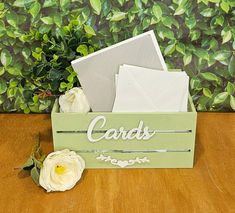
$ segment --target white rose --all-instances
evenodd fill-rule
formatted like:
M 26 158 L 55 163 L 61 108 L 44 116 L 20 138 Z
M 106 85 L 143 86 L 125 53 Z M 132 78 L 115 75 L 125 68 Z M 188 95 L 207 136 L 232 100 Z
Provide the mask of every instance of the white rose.
M 47 190 L 47 192 L 54 191 L 64 191 L 73 188 L 80 178 L 85 167 L 85 163 L 83 159 L 73 151 L 69 151 L 68 149 L 64 149 L 66 150 L 58 151 L 49 154 L 46 158 L 43 163 L 43 165 L 40 171 L 39 183 L 43 188 Z
M 65 94 L 60 96 L 59 99 L 60 111 L 63 112 L 83 112 L 85 113 L 90 111 L 90 107 L 86 97 L 82 89 L 77 87 L 75 87 L 73 88 L 65 93 Z

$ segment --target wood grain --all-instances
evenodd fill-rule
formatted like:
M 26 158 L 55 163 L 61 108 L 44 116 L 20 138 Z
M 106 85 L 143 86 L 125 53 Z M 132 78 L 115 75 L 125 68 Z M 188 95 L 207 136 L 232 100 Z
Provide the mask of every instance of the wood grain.
M 42 137 L 42 145 L 44 150 L 48 153 L 53 150 L 51 131 L 50 115 L 46 115 L 0 114 L 0 166 L 1 170 L 0 177 L 0 212 L 71 212 L 129 212 L 165 212 L 169 213 L 180 212 L 226 213 L 235 212 L 235 113 L 198 113 L 198 118 L 196 148 L 196 160 L 194 169 L 108 169 L 86 170 L 82 179 L 76 187 L 71 190 L 64 193 L 47 193 L 41 188 L 36 186 L 29 177 L 14 168 L 22 164 L 29 155 L 32 147 L 35 141 L 35 136 L 40 130 Z

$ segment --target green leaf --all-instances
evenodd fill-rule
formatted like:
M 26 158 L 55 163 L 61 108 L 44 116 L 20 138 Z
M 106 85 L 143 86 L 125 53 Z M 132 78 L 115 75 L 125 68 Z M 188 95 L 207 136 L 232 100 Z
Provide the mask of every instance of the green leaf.
M 211 98 L 212 97 L 212 93 L 211 93 L 210 89 L 206 88 L 203 88 L 203 93 L 206 97 Z
M 20 168 L 24 170 L 31 170 L 33 168 L 34 164 L 34 163 L 31 157 L 20 167 Z
M 11 11 L 8 11 L 6 15 L 7 22 L 12 26 L 16 28 L 18 24 L 18 16 L 15 12 Z
M 7 97 L 8 99 L 11 98 L 15 97 L 17 90 L 17 88 L 8 88 L 7 91 Z
M 133 22 L 133 21 L 135 18 L 135 14 L 129 13 L 128 12 L 128 17 L 129 23 Z M 152 23 L 151 22 L 151 24 L 152 24 Z
M 208 9 L 204 9 L 204 10 L 200 12 L 201 15 L 205 17 L 211 17 L 215 14 L 215 10 L 211 8 L 206 8 Z
M 177 15 L 181 15 L 185 13 L 186 9 L 187 8 L 183 5 L 180 5 L 175 11 L 174 15 L 176 16 Z
M 77 52 L 84 56 L 88 55 L 88 47 L 86 45 L 82 44 L 83 45 L 79 45 L 76 50 Z
M 226 88 L 226 90 L 230 96 L 231 95 L 235 92 L 235 85 L 230 82 L 228 82 Z
M 114 23 L 111 24 L 110 32 L 120 32 L 121 28 L 118 24 Z M 143 23 L 144 25 L 144 21 L 145 21 L 144 19 Z
M 210 41 L 210 45 L 209 49 L 212 49 L 213 50 L 218 48 L 218 43 L 216 39 L 212 38 Z
M 69 82 L 73 82 L 74 78 L 74 76 L 75 75 L 71 74 L 67 77 L 67 79 Z
M 90 0 L 90 3 L 92 7 L 97 15 L 100 15 L 101 9 L 101 1 L 99 0 Z
M 226 43 L 227 42 L 232 38 L 232 34 L 230 30 L 226 31 L 222 30 L 221 34 L 223 39 L 222 44 Z
M 17 79 L 13 78 L 10 80 L 9 87 L 16 87 L 18 85 L 19 81 Z
M 191 41 L 194 41 L 199 39 L 201 35 L 201 32 L 198 30 L 192 30 L 190 33 Z
M 36 104 L 30 102 L 28 103 L 29 109 L 33 112 L 38 113 L 39 112 L 39 108 L 38 103 Z
M 63 26 L 62 25 L 62 17 L 59 15 L 55 15 L 53 19 L 55 24 L 59 27 Z
M 182 43 L 178 43 L 176 46 L 176 50 L 183 55 L 185 55 L 185 45 Z
M 37 0 L 24 0 L 24 6 L 26 10 L 29 10 L 31 5 Z
M 24 7 L 24 0 L 16 0 L 15 2 L 14 0 L 13 6 L 18 7 Z
M 145 19 L 144 17 L 143 24 L 143 30 L 147 29 L 150 25 L 151 21 L 150 19 L 146 17 Z
M 59 56 L 55 54 L 53 54 L 53 60 L 52 58 L 51 62 L 57 62 L 57 61 L 59 58 Z
M 31 176 L 34 182 L 39 186 L 39 178 L 40 174 L 38 169 L 35 167 L 34 166 L 30 173 Z
M 110 21 L 116 22 L 121 20 L 124 19 L 125 19 L 126 15 L 126 13 L 122 12 L 114 12 L 112 17 L 111 17 Z
M 164 51 L 164 55 L 166 56 L 167 55 L 171 55 L 175 50 L 175 44 L 171 44 L 167 46 Z
M 0 10 L 4 10 L 5 6 L 4 3 L 0 3 Z
M 26 60 L 31 54 L 31 52 L 29 48 L 25 47 L 24 49 L 23 47 L 22 54 L 25 58 Z
M 190 86 L 192 90 L 201 90 L 201 82 L 199 78 L 198 80 L 198 78 L 194 76 L 194 77 L 191 78 L 190 82 Z
M 148 0 L 142 0 L 142 1 L 146 6 L 148 2 Z
M 45 110 L 49 108 L 51 104 L 51 100 L 43 99 L 45 100 L 39 100 L 40 104 L 39 106 L 39 110 L 41 111 Z M 37 167 L 40 168 L 42 167 L 42 161 L 38 161 L 37 163 Z
M 142 7 L 142 3 L 141 0 L 134 0 L 136 8 L 140 9 L 141 11 Z
M 183 59 L 184 65 L 185 66 L 191 63 L 192 59 L 192 54 L 188 54 L 184 55 Z
M 21 75 L 21 70 L 17 67 L 7 67 L 7 72 L 12 75 Z
M 67 87 L 67 83 L 63 82 L 60 83 L 60 88 L 63 89 Z
M 41 56 L 42 54 L 41 53 L 37 53 L 33 51 L 32 54 L 32 55 L 37 61 L 41 61 L 42 57 Z
M 228 3 L 224 0 L 222 0 L 221 4 L 220 5 L 220 6 L 222 9 L 223 10 L 227 13 L 228 13 L 230 8 L 229 3 Z
M 158 19 L 160 19 L 162 16 L 162 11 L 160 6 L 156 4 L 155 4 L 152 9 L 153 15 Z
M 223 61 L 229 58 L 231 54 L 231 52 L 223 50 L 219 51 L 217 51 L 214 55 L 214 59 L 218 61 Z
M 39 98 L 39 96 L 38 95 L 34 95 L 33 98 L 33 102 L 36 103 L 38 102 Z
M 142 32 L 142 28 L 140 26 L 136 26 L 133 30 L 132 35 L 135 36 L 141 33 Z
M 222 103 L 226 101 L 224 100 L 226 100 L 228 96 L 228 92 L 224 92 L 217 94 L 214 99 L 213 104 L 217 105 L 215 104 L 221 104 Z
M 201 48 L 197 48 L 195 52 L 193 53 L 200 58 L 208 61 L 209 60 L 209 56 L 208 51 L 205 50 Z
M 7 90 L 7 85 L 5 80 L 0 78 L 0 94 L 2 94 L 6 92 Z
M 233 110 L 235 110 L 235 97 L 231 95 L 230 98 L 230 105 Z
M 69 4 L 70 2 L 70 0 L 60 0 L 60 5 L 63 10 L 65 10 Z
M 5 29 L 5 24 L 3 20 L 0 20 L 0 32 L 5 31 L 6 27 Z
M 1 63 L 6 67 L 11 64 L 12 60 L 12 57 L 10 53 L 7 49 L 3 49 L 1 53 Z
M 25 108 L 23 112 L 26 114 L 29 114 L 30 113 L 30 109 L 29 108 Z
M 123 5 L 125 2 L 125 0 L 117 0 L 121 7 L 122 5 L 123 7 Z
M 209 2 L 218 3 L 222 0 L 208 0 Z
M 209 67 L 215 64 L 216 62 L 213 58 L 212 59 L 210 55 L 209 61 L 206 63 L 208 63 L 208 67 Z
M 228 66 L 228 70 L 229 72 L 232 77 L 235 77 L 235 55 L 233 54 L 231 58 Z
M 84 25 L 84 29 L 86 33 L 92 35 L 96 35 L 95 31 L 94 30 L 91 26 L 87 25 Z
M 201 75 L 205 80 L 212 81 L 219 81 L 219 79 L 215 74 L 208 72 L 203 72 L 205 73 L 201 73 Z
M 160 26 L 157 30 L 158 32 L 158 36 L 164 40 L 166 38 L 171 39 L 169 40 L 174 40 L 175 39 L 173 31 L 165 27 L 161 27 L 160 29 Z
M 187 18 L 189 17 L 186 17 L 185 22 L 186 25 L 190 30 L 196 26 L 196 20 L 195 16 L 190 16 L 192 17 Z
M 43 6 L 43 8 L 55 6 L 56 4 L 56 0 L 45 0 Z
M 173 25 L 177 28 L 179 28 L 179 24 L 177 20 L 172 17 L 168 16 L 163 16 L 162 19 L 162 23 L 166 26 L 170 28 L 172 28 L 172 24 Z
M 51 25 L 47 25 L 43 24 L 39 27 L 39 31 L 38 29 L 39 33 L 43 34 L 46 33 L 48 33 L 51 29 Z
M 38 15 L 41 9 L 41 7 L 40 3 L 36 2 L 30 6 L 29 12 L 32 16 L 34 18 Z
M 5 68 L 4 67 L 0 67 L 0 76 L 4 74 L 5 72 Z
M 223 26 L 224 22 L 224 18 L 221 14 L 221 16 L 216 17 L 216 19 L 215 23 L 221 26 Z
M 5 99 L 3 95 L 0 95 L 0 105 L 2 105 L 4 103 Z
M 49 16 L 45 17 L 43 17 L 41 18 L 42 22 L 48 25 L 54 24 L 53 23 L 53 19 Z

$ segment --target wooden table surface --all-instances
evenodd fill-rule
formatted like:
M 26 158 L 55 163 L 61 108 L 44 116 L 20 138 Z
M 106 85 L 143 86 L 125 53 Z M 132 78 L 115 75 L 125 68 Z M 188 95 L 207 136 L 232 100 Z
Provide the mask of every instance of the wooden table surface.
M 198 113 L 198 119 L 196 143 L 196 159 L 194 169 L 108 169 L 86 170 L 80 182 L 72 190 L 65 192 L 46 193 L 43 189 L 35 185 L 32 181 L 30 177 L 25 175 L 14 169 L 23 163 L 29 155 L 32 147 L 35 142 L 34 137 L 40 130 L 42 146 L 45 152 L 48 153 L 52 151 L 52 140 L 50 115 L 46 115 L 0 114 L 0 166 L 1 170 L 0 177 L 0 212 L 60 212 L 58 213 L 80 212 L 84 213 L 89 212 L 118 212 L 139 212 L 143 213 L 154 212 L 174 212 L 187 213 L 191 212 L 220 213 L 226 213 L 235 212 L 235 113 Z

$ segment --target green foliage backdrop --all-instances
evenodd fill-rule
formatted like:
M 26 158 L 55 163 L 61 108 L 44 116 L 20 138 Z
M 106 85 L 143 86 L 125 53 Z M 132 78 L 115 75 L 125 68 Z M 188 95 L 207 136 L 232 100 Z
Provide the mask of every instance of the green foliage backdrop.
M 70 65 L 71 60 L 84 56 L 95 51 L 151 29 L 154 30 L 166 61 L 169 68 L 180 68 L 186 70 L 190 78 L 190 89 L 196 106 L 199 111 L 230 111 L 235 110 L 235 58 L 234 54 L 235 46 L 235 0 L 166 0 L 162 1 L 144 0 L 36 0 L 3 0 L 0 4 L 0 92 L 0 111 L 10 112 L 14 111 L 27 113 L 32 112 L 49 112 L 56 96 L 73 87 L 80 84 Z

